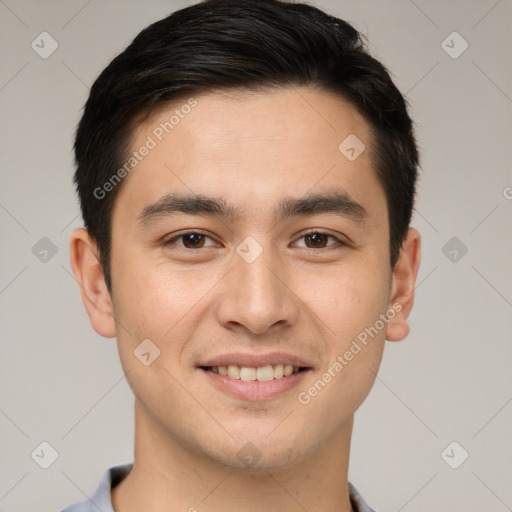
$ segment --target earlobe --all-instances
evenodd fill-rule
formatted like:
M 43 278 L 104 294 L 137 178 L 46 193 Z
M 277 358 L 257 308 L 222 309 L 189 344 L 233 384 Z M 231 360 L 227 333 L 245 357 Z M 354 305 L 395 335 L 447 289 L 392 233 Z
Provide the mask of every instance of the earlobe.
M 408 334 L 410 329 L 407 320 L 412 308 L 414 300 L 414 292 L 421 256 L 421 240 L 419 232 L 415 228 L 410 228 L 400 251 L 400 254 L 393 270 L 392 283 L 390 298 L 390 306 L 396 311 L 396 315 L 388 322 L 386 330 L 386 339 L 390 341 L 399 341 L 405 338 Z
M 112 338 L 116 335 L 111 296 L 105 282 L 103 270 L 98 257 L 99 253 L 95 242 L 85 228 L 77 228 L 72 233 L 70 239 L 70 260 L 72 269 L 79 286 L 82 299 L 92 326 L 102 336 Z

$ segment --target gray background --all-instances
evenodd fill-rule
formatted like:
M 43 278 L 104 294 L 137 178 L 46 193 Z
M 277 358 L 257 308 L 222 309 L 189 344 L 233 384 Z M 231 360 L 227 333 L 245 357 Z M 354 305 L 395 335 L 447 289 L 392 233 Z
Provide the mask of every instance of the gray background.
M 312 3 L 350 22 L 369 37 L 373 54 L 392 70 L 397 85 L 409 98 L 422 154 L 422 177 L 413 225 L 423 233 L 423 256 L 409 338 L 399 343 L 387 343 L 382 368 L 371 394 L 357 414 L 351 460 L 350 478 L 370 504 L 379 511 L 512 511 L 511 402 L 512 262 L 512 171 L 512 0 L 446 1 L 437 0 L 355 1 L 319 0 Z M 91 329 L 69 263 L 68 238 L 73 228 L 82 225 L 72 184 L 72 143 L 74 130 L 92 81 L 108 63 L 143 27 L 192 1 L 26 1 L 0 0 L 0 54 L 1 169 L 0 216 L 2 235 L 0 275 L 1 332 L 2 336 L 0 424 L 1 437 L 0 506 L 1 511 L 58 510 L 92 492 L 106 468 L 133 460 L 133 398 L 118 361 L 115 341 L 102 338 Z M 30 455 L 45 440 L 58 452 L 58 459 L 47 469 L 42 469 Z M 46 30 L 60 45 L 52 55 L 44 60 L 30 46 Z M 465 52 L 453 59 L 441 44 L 455 30 L 470 44 Z M 460 51 L 463 41 L 452 36 L 445 44 L 452 53 Z M 453 440 L 460 444 L 444 458 L 440 455 Z M 58 253 L 45 252 L 45 237 L 52 241 Z M 458 469 L 450 468 L 461 460 L 464 449 L 470 456 Z M 453 236 L 455 245 L 442 249 Z

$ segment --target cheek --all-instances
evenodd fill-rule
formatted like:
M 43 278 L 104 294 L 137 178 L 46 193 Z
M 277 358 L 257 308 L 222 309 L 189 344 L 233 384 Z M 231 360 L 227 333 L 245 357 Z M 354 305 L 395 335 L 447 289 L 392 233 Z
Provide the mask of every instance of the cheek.
M 327 436 L 335 436 L 339 431 L 340 425 L 349 421 L 368 395 L 374 383 L 381 360 L 384 346 L 384 340 L 382 336 L 376 336 L 365 345 L 356 340 L 348 341 L 338 341 L 337 346 L 333 351 L 328 366 L 312 380 L 308 382 L 308 386 L 298 390 L 297 398 L 299 411 L 307 417 L 307 430 L 314 439 L 318 432 L 322 432 Z
M 175 325 L 181 317 L 191 310 L 207 289 L 207 282 L 186 270 L 178 272 L 171 270 L 163 264 L 145 258 L 143 254 L 135 254 L 125 257 L 119 258 L 116 264 L 116 272 L 113 276 L 114 296 L 118 317 L 131 325 L 139 335 L 160 337 Z
M 385 264 L 362 260 L 345 271 L 329 288 L 329 297 L 324 298 L 325 310 L 331 311 L 328 321 L 335 332 L 335 340 L 331 347 L 331 356 L 329 366 L 318 384 L 320 388 L 327 381 L 324 397 L 324 407 L 353 411 L 364 401 L 374 383 L 382 357 L 385 340 L 386 322 L 382 318 L 388 309 L 390 270 Z
M 116 293 L 114 294 L 115 316 L 118 326 L 117 345 L 121 364 L 127 376 L 127 380 L 134 394 L 147 411 L 162 411 L 181 400 L 180 406 L 174 409 L 182 411 L 194 404 L 188 404 L 186 394 L 175 379 L 181 380 L 176 371 L 184 347 L 195 326 L 189 319 L 201 309 L 200 297 L 206 293 L 207 287 L 201 294 L 202 286 L 206 287 L 206 283 L 196 287 L 190 286 L 189 279 L 178 273 L 166 272 L 162 266 L 138 263 L 136 258 L 129 258 L 118 266 L 119 276 L 128 276 L 117 282 L 113 281 Z
M 133 364 L 134 352 L 142 341 L 148 339 L 155 344 L 160 352 L 158 359 L 154 363 L 157 368 L 161 363 L 168 367 L 175 367 L 180 364 L 183 353 L 201 318 L 207 313 L 208 303 L 208 293 L 220 278 L 216 273 L 195 270 L 191 268 L 177 271 L 164 263 L 151 262 L 135 256 L 122 259 L 117 266 L 117 276 L 113 276 L 114 302 L 114 312 L 118 327 L 117 334 L 119 350 L 122 362 L 128 367 Z
M 304 297 L 304 302 L 313 309 L 318 316 L 330 330 L 330 336 L 341 349 L 361 332 L 375 324 L 381 314 L 387 310 L 388 305 L 390 270 L 383 265 L 377 265 L 361 260 L 350 265 L 340 266 L 334 269 L 324 276 L 303 276 L 302 282 L 297 281 L 297 286 L 301 288 L 300 297 Z
M 322 393 L 329 407 L 338 407 L 343 401 L 349 410 L 355 410 L 365 398 L 373 385 L 381 360 L 384 347 L 386 322 L 381 317 L 388 309 L 390 271 L 387 265 L 361 260 L 336 271 L 329 277 L 317 282 L 317 293 L 310 297 L 309 305 L 318 315 L 328 328 L 323 331 L 330 341 L 327 345 L 329 350 L 329 361 L 324 373 L 317 387 Z M 323 392 L 323 384 L 327 389 Z

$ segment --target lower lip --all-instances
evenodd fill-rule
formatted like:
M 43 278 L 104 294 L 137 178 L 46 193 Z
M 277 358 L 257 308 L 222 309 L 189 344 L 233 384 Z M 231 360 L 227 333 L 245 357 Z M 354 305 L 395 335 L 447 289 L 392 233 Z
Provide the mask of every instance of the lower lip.
M 261 382 L 256 380 L 252 381 L 244 381 L 221 375 L 217 373 L 199 368 L 198 370 L 202 372 L 217 388 L 236 397 L 246 400 L 263 400 L 273 398 L 297 386 L 305 377 L 309 373 L 309 369 L 297 372 L 285 377 Z

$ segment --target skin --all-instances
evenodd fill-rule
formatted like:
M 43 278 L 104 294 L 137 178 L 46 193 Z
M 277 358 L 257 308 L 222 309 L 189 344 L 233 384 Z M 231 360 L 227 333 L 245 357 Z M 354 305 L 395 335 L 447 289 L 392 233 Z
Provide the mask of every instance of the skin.
M 112 296 L 106 288 L 96 245 L 83 227 L 74 231 L 71 240 L 71 261 L 93 329 L 105 337 L 116 337 L 123 370 L 135 396 L 135 465 L 129 476 L 111 492 L 115 512 L 180 510 L 225 511 L 350 511 L 347 477 L 353 415 L 370 391 L 381 361 L 385 339 L 398 342 L 408 334 L 407 318 L 412 306 L 420 256 L 420 235 L 411 227 L 394 270 L 389 266 L 389 229 L 385 193 L 373 169 L 369 124 L 350 104 L 332 94 L 308 88 L 288 88 L 266 93 L 220 92 L 196 96 L 198 104 L 128 175 L 115 202 L 112 221 Z M 248 401 L 232 397 L 214 387 L 197 365 L 209 358 L 229 352 L 261 354 L 276 351 L 298 355 L 312 367 L 299 386 L 268 400 Z M 270 211 L 286 196 L 296 197 L 335 190 L 343 191 L 365 208 L 367 215 L 363 223 L 339 214 L 294 215 L 275 223 Z M 234 219 L 178 213 L 161 216 L 142 227 L 138 217 L 144 208 L 170 193 L 194 193 L 224 199 L 244 214 Z M 316 382 L 351 345 L 356 336 L 374 323 L 395 303 L 402 310 L 305 406 L 296 397 Z M 135 131 L 132 146 L 135 151 L 183 102 L 161 106 Z M 354 161 L 349 161 L 337 147 L 351 133 L 365 143 L 367 149 Z M 162 351 L 150 366 L 144 366 L 132 352 L 147 337 Z M 249 235 L 263 248 L 259 257 L 249 264 L 236 253 L 237 246 Z M 168 239 L 190 228 L 210 237 L 189 247 L 182 237 L 166 247 Z M 248 468 L 236 454 L 249 441 L 258 449 L 259 459 Z M 320 237 L 320 248 L 302 236 L 310 228 L 338 238 Z

